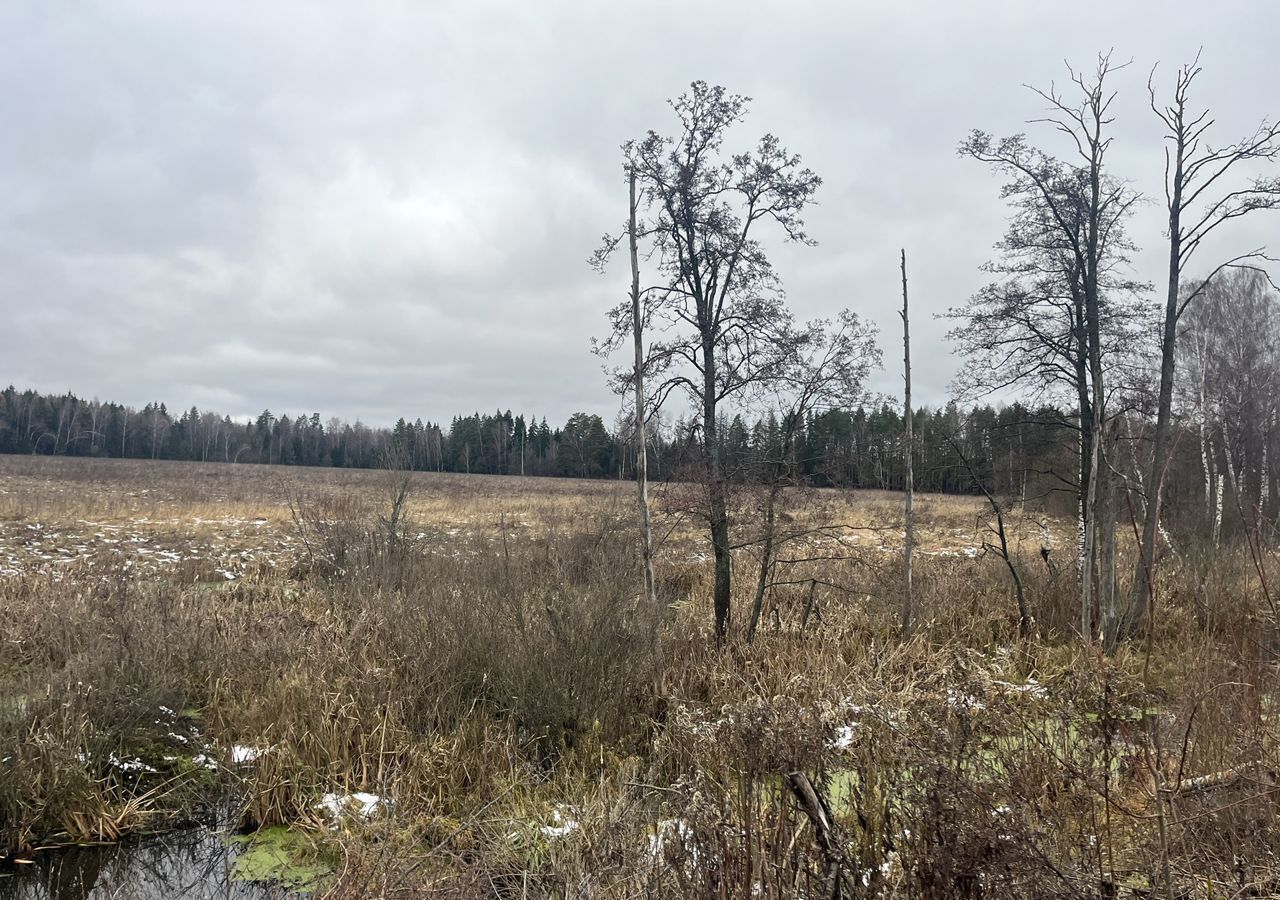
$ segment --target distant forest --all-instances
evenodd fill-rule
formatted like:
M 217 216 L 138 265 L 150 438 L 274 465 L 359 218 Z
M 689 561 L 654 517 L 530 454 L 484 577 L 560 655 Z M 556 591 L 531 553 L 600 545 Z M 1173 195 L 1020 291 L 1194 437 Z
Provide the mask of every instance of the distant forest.
M 454 417 L 449 425 L 400 418 L 393 427 L 374 427 L 311 415 L 276 415 L 265 409 L 255 420 L 235 422 L 228 416 L 193 408 L 174 414 L 162 403 L 149 403 L 140 410 L 116 403 L 9 388 L 0 393 L 0 453 L 368 468 L 396 466 L 428 471 L 598 478 L 631 478 L 635 454 L 630 431 L 611 430 L 599 416 L 578 412 L 557 428 L 544 418 L 499 412 Z M 978 480 L 993 493 L 1026 497 L 1028 476 L 1051 485 L 1056 470 L 1070 471 L 1076 423 L 1071 413 L 1056 409 L 982 405 L 963 410 L 951 403 L 943 408 L 917 410 L 914 415 L 915 477 L 917 490 L 956 493 L 979 492 Z M 900 411 L 886 404 L 814 413 L 798 424 L 793 445 L 796 472 L 812 485 L 896 489 L 903 485 L 903 420 Z M 728 417 L 721 429 L 725 467 L 735 480 L 751 481 L 764 460 L 777 459 L 783 431 L 775 413 L 756 418 Z M 673 479 L 699 463 L 699 429 L 693 420 L 679 420 L 649 429 L 650 477 Z

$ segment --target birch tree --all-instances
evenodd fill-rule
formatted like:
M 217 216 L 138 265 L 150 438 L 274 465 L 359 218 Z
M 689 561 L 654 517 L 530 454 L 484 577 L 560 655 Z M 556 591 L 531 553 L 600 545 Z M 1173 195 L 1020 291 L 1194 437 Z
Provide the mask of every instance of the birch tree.
M 1198 439 L 1206 524 L 1215 544 L 1220 523 L 1224 472 L 1233 472 L 1237 506 L 1252 517 L 1267 515 L 1275 466 L 1268 451 L 1275 438 L 1275 424 L 1280 411 L 1280 297 L 1262 273 L 1250 270 L 1234 270 L 1221 273 L 1209 283 L 1199 301 L 1185 311 L 1181 333 L 1182 352 L 1177 385 L 1180 405 L 1189 409 Z

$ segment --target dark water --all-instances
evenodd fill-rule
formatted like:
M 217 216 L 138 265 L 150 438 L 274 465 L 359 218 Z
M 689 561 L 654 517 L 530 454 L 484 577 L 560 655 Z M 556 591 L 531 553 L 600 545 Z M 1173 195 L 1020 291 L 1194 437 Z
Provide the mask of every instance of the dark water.
M 237 848 L 227 846 L 221 834 L 205 827 L 145 838 L 136 842 L 94 847 L 76 847 L 39 854 L 30 865 L 7 865 L 0 872 L 0 900 L 284 900 L 300 896 L 281 889 L 237 882 L 231 878 Z

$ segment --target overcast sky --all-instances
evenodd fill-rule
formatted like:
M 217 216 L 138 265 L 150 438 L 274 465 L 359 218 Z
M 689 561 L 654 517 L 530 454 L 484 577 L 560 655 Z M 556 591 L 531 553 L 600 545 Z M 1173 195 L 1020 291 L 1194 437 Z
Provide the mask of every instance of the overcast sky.
M 774 258 L 799 316 L 830 316 L 846 305 L 880 324 L 888 364 L 873 387 L 898 391 L 897 251 L 906 247 L 911 271 L 916 397 L 942 402 L 957 364 L 933 315 L 961 302 L 977 288 L 1005 219 L 995 176 L 954 151 L 972 126 L 1002 134 L 1024 131 L 1057 148 L 1053 134 L 1025 123 L 1043 104 L 1020 85 L 1062 79 L 1064 58 L 1085 67 L 1106 47 L 1135 64 L 1118 75 L 1113 170 L 1160 200 L 1161 130 L 1146 106 L 1146 73 L 1159 61 L 1159 84 L 1204 45 L 1197 100 L 1214 108 L 1224 141 L 1280 112 L 1280 3 L 1266 2 L 790 2 L 647 3 L 575 2 L 67 2 L 7 0 L 0 7 L 0 123 L 0 382 L 141 405 L 152 399 L 241 415 L 316 412 L 374 423 L 510 408 L 561 422 L 572 411 L 616 412 L 590 344 L 629 282 L 623 268 L 600 277 L 584 263 L 603 232 L 616 230 L 626 216 L 618 144 L 649 129 L 674 130 L 666 100 L 700 78 L 755 98 L 740 143 L 774 132 L 825 179 L 808 226 L 819 247 L 779 247 Z M 1157 202 L 1137 214 L 1140 274 L 1162 285 L 1162 214 Z M 1206 254 L 1280 243 L 1280 214 L 1243 223 Z

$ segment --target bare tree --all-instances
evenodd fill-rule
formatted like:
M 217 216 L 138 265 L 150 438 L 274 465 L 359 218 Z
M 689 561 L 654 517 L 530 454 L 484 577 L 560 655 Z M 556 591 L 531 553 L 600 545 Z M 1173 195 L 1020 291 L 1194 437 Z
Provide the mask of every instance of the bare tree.
M 728 494 L 717 418 L 723 401 L 770 384 L 808 337 L 796 329 L 784 302 L 780 282 L 758 233 L 768 222 L 776 225 L 786 240 L 809 244 L 801 215 L 822 181 L 772 135 L 762 137 L 754 149 L 732 154 L 721 153 L 727 131 L 744 119 L 749 99 L 699 81 L 671 104 L 681 126 L 675 138 L 651 131 L 643 140 L 624 144 L 624 153 L 636 176 L 642 216 L 637 231 L 648 239 L 662 282 L 642 292 L 652 339 L 643 370 L 656 383 L 648 399 L 655 410 L 674 392 L 681 392 L 701 413 L 701 455 L 706 507 L 715 565 L 715 632 L 727 635 L 731 608 L 731 545 Z M 630 334 L 632 317 L 629 302 L 612 311 L 613 338 L 603 346 L 606 350 Z M 620 241 L 607 235 L 595 261 L 602 265 Z
M 1106 172 L 1106 156 L 1112 140 L 1107 132 L 1112 120 L 1109 109 L 1116 95 L 1107 88 L 1107 78 L 1119 68 L 1103 53 L 1091 75 L 1068 69 L 1075 99 L 1068 98 L 1053 87 L 1033 91 L 1049 105 L 1047 117 L 1035 121 L 1047 124 L 1066 137 L 1075 157 L 1071 167 L 1032 146 L 1020 135 L 996 141 L 983 132 L 973 131 L 959 152 L 989 164 L 1012 179 L 1005 193 L 1032 194 L 1043 207 L 1055 241 L 1060 241 L 1068 263 L 1076 269 L 1070 283 L 1079 291 L 1090 388 L 1088 426 L 1082 414 L 1082 429 L 1088 428 L 1088 485 L 1081 517 L 1082 548 L 1081 609 L 1080 630 L 1084 640 L 1092 640 L 1105 619 L 1114 619 L 1114 610 L 1098 609 L 1099 586 L 1114 584 L 1114 574 L 1097 561 L 1113 559 L 1114 523 L 1106 506 L 1112 492 L 1105 486 L 1099 489 L 1098 480 L 1109 476 L 1110 466 L 1104 462 L 1107 391 L 1102 358 L 1102 289 L 1105 282 L 1106 248 L 1121 229 L 1138 195 Z M 1064 178 L 1079 180 L 1080 190 L 1063 191 Z M 1099 503 L 1107 514 L 1099 521 Z
M 851 407 L 864 398 L 864 384 L 871 370 L 880 364 L 880 352 L 875 343 L 875 329 L 846 309 L 833 329 L 825 322 L 811 322 L 807 327 L 808 338 L 774 382 L 772 403 L 781 423 L 776 446 L 766 442 L 755 476 L 764 484 L 760 535 L 754 543 L 760 548 L 756 589 L 745 634 L 748 643 L 754 638 L 768 591 L 777 584 L 776 572 L 780 552 L 786 544 L 812 533 L 812 528 L 778 529 L 778 506 L 784 490 L 800 483 L 795 456 L 795 442 L 805 422 L 816 412 Z
M 1280 297 L 1261 272 L 1239 269 L 1220 273 L 1206 287 L 1200 301 L 1186 310 L 1182 335 L 1184 365 L 1177 381 L 1182 404 L 1190 407 L 1199 439 L 1206 519 L 1214 533 L 1221 501 L 1219 482 L 1224 472 L 1231 472 L 1240 507 L 1254 515 L 1263 515 L 1273 496 L 1274 461 L 1269 453 L 1280 408 Z
M 945 314 L 958 323 L 949 333 L 966 361 L 952 388 L 958 398 L 972 399 L 1012 388 L 1022 389 L 1039 402 L 1075 404 L 1078 418 L 1062 417 L 1061 425 L 1077 459 L 1074 472 L 1046 471 L 1061 491 L 1074 492 L 1080 524 L 1077 537 L 1083 541 L 1085 501 L 1088 492 L 1092 441 L 1092 386 L 1090 380 L 1090 333 L 1087 325 L 1083 273 L 1063 226 L 1079 235 L 1087 221 L 1089 182 L 1082 168 L 1064 168 L 1055 180 L 1044 185 L 1060 197 L 1055 209 L 1068 214 L 1059 220 L 1037 186 L 1022 178 L 1007 185 L 1002 192 L 1014 211 L 1008 229 L 996 247 L 1000 256 L 982 268 L 997 277 L 962 305 Z M 1123 228 L 1132 208 L 1128 208 L 1099 243 L 1098 309 L 1101 368 L 1109 384 L 1135 382 L 1139 376 L 1148 311 L 1141 297 L 1151 287 L 1128 276 L 1127 269 L 1134 247 Z
M 1171 103 L 1162 107 L 1157 100 L 1153 72 L 1148 84 L 1151 108 L 1166 128 L 1165 175 L 1169 244 L 1167 290 L 1161 338 L 1161 370 L 1151 462 L 1142 487 L 1147 501 L 1140 547 L 1125 624 L 1128 633 L 1145 623 L 1154 584 L 1161 490 L 1171 451 L 1173 390 L 1175 377 L 1177 329 L 1182 314 L 1203 295 L 1215 276 L 1226 268 L 1255 266 L 1264 258 L 1262 248 L 1239 254 L 1217 265 L 1209 275 L 1185 292 L 1181 276 L 1201 244 L 1221 226 L 1258 210 L 1280 208 L 1280 178 L 1255 178 L 1244 185 L 1228 189 L 1229 173 L 1242 163 L 1273 161 L 1280 153 L 1280 123 L 1262 122 L 1255 131 L 1238 142 L 1215 149 L 1205 138 L 1214 121 L 1208 109 L 1198 112 L 1188 109 L 1191 88 L 1201 70 L 1197 58 L 1177 71 Z
M 983 548 L 995 552 L 1005 563 L 1014 591 L 1019 618 L 1019 636 L 1024 639 L 1030 636 L 1034 621 L 1029 610 L 1021 577 L 1013 559 L 1009 546 L 1004 514 L 1005 508 L 991 492 L 954 437 L 949 435 L 946 440 L 963 465 L 973 482 L 986 499 L 995 517 L 995 526 L 988 525 L 987 529 L 997 540 L 999 544 L 992 544 L 984 539 Z M 1050 558 L 1046 545 L 1042 545 L 1042 555 L 1047 565 Z

